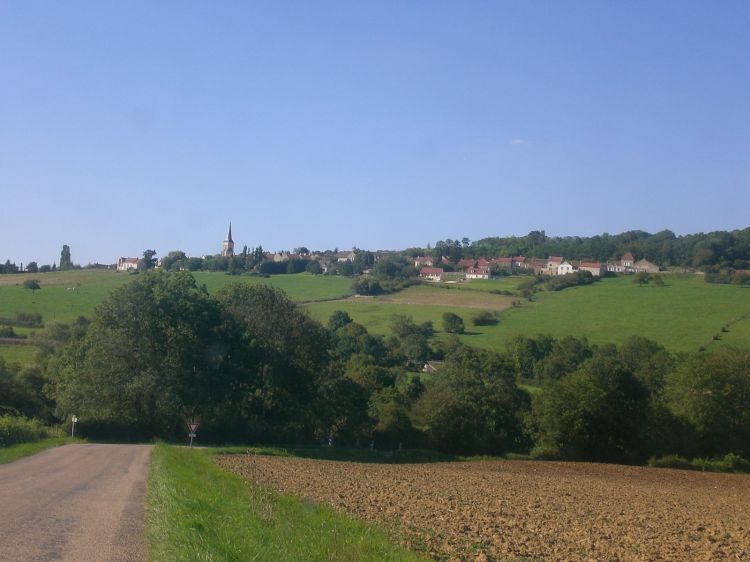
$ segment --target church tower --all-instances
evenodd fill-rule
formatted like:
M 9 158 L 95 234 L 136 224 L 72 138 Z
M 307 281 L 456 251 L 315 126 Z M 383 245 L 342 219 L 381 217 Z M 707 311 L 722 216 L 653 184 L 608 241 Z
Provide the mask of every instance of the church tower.
M 228 234 L 226 240 L 223 241 L 221 256 L 228 257 L 232 257 L 234 254 L 234 243 L 232 238 L 231 223 L 230 221 Z

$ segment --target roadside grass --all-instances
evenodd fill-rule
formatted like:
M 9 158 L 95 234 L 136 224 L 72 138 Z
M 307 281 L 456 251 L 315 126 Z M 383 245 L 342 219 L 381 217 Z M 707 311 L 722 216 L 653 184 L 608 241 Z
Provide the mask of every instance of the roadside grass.
M 32 455 L 47 449 L 63 445 L 77 443 L 84 443 L 85 441 L 76 438 L 66 437 L 53 437 L 38 441 L 23 443 L 6 447 L 0 447 L 0 464 L 8 463 L 24 457 Z
M 423 560 L 416 555 L 390 543 L 384 532 L 370 525 L 355 521 L 324 506 L 294 497 L 281 495 L 266 488 L 248 485 L 241 477 L 225 472 L 212 462 L 215 449 L 186 449 L 159 444 L 154 449 L 148 487 L 146 524 L 150 559 L 155 561 L 190 560 L 263 561 L 333 561 L 337 560 L 366 561 L 400 561 Z
M 404 449 L 400 451 L 375 449 L 371 451 L 369 448 L 310 446 L 219 446 L 212 449 L 215 454 L 229 455 L 236 454 L 254 454 L 268 456 L 292 457 L 362 463 L 393 464 L 402 464 L 448 462 L 458 460 L 456 456 L 432 450 L 422 449 Z

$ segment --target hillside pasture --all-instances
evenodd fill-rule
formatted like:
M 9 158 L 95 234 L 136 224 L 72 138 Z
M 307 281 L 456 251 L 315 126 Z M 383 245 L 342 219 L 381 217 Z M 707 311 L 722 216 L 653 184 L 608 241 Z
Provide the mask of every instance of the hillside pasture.
M 490 279 L 478 279 L 468 280 L 458 283 L 435 283 L 435 286 L 449 290 L 477 291 L 480 292 L 507 291 L 515 293 L 519 284 L 530 279 L 530 276 L 522 275 L 511 275 Z
M 96 306 L 107 298 L 112 291 L 133 279 L 137 275 L 107 270 L 92 270 L 84 269 L 59 272 L 0 275 L 0 317 L 13 318 L 19 313 L 42 313 L 44 323 L 57 322 L 71 323 L 81 316 L 91 318 Z M 198 285 L 205 285 L 211 294 L 230 283 L 267 284 L 284 290 L 293 301 L 308 302 L 344 298 L 352 294 L 352 279 L 338 276 L 314 276 L 306 273 L 266 277 L 240 276 L 231 276 L 221 272 L 194 272 L 194 276 Z M 26 345 L 0 345 L 0 356 L 9 361 L 24 364 L 31 362 L 36 348 Z M 38 279 L 42 289 L 33 291 L 22 286 L 26 279 Z M 35 329 L 13 328 L 18 334 L 32 335 Z
M 232 276 L 219 272 L 192 272 L 197 283 L 205 285 L 210 293 L 214 293 L 224 286 L 234 282 L 253 284 L 266 284 L 284 290 L 291 299 L 297 302 L 309 302 L 322 301 L 343 298 L 353 294 L 353 279 L 348 277 L 316 275 L 304 273 L 285 275 L 276 275 L 269 277 L 260 277 L 244 275 Z
M 631 276 L 604 279 L 591 285 L 570 288 L 556 292 L 543 291 L 535 294 L 532 301 L 523 301 L 519 307 L 507 307 L 500 312 L 498 325 L 476 327 L 471 324 L 473 309 L 447 304 L 449 295 L 468 291 L 433 288 L 446 293 L 442 300 L 437 292 L 428 304 L 396 304 L 377 299 L 350 299 L 346 301 L 312 304 L 307 307 L 314 317 L 324 322 L 336 309 L 344 310 L 374 333 L 389 334 L 392 315 L 409 314 L 418 322 L 432 319 L 437 330 L 441 330 L 442 314 L 447 311 L 454 312 L 463 318 L 469 334 L 459 336 L 465 344 L 501 351 L 507 342 L 517 335 L 533 336 L 544 333 L 559 338 L 569 335 L 588 338 L 593 344 L 621 343 L 632 335 L 641 335 L 657 341 L 673 352 L 690 352 L 705 347 L 729 344 L 746 346 L 750 341 L 750 289 L 729 285 L 708 284 L 699 276 L 665 275 L 666 286 L 637 285 Z M 728 332 L 722 333 L 720 328 L 729 323 Z
M 447 307 L 484 309 L 496 311 L 504 310 L 512 306 L 513 298 L 497 295 L 481 291 L 450 290 L 430 285 L 416 285 L 396 293 L 375 297 L 376 302 L 396 304 L 438 306 Z

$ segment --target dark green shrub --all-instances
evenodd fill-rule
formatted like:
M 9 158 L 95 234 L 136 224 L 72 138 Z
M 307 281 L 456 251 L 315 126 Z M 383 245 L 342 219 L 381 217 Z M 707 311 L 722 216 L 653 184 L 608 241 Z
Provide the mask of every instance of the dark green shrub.
M 38 420 L 6 415 L 0 417 L 0 446 L 5 447 L 25 442 L 38 441 L 47 437 L 49 433 L 46 427 L 41 424 Z
M 498 320 L 494 312 L 489 311 L 481 311 L 475 315 L 472 319 L 472 323 L 476 326 L 486 326 L 498 324 Z

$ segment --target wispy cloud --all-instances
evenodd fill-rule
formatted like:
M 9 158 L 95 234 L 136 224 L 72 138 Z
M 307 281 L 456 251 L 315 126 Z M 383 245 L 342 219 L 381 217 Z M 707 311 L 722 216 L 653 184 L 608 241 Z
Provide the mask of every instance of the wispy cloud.
M 523 139 L 515 138 L 510 141 L 510 145 L 516 146 L 525 145 L 529 144 L 531 142 Z

